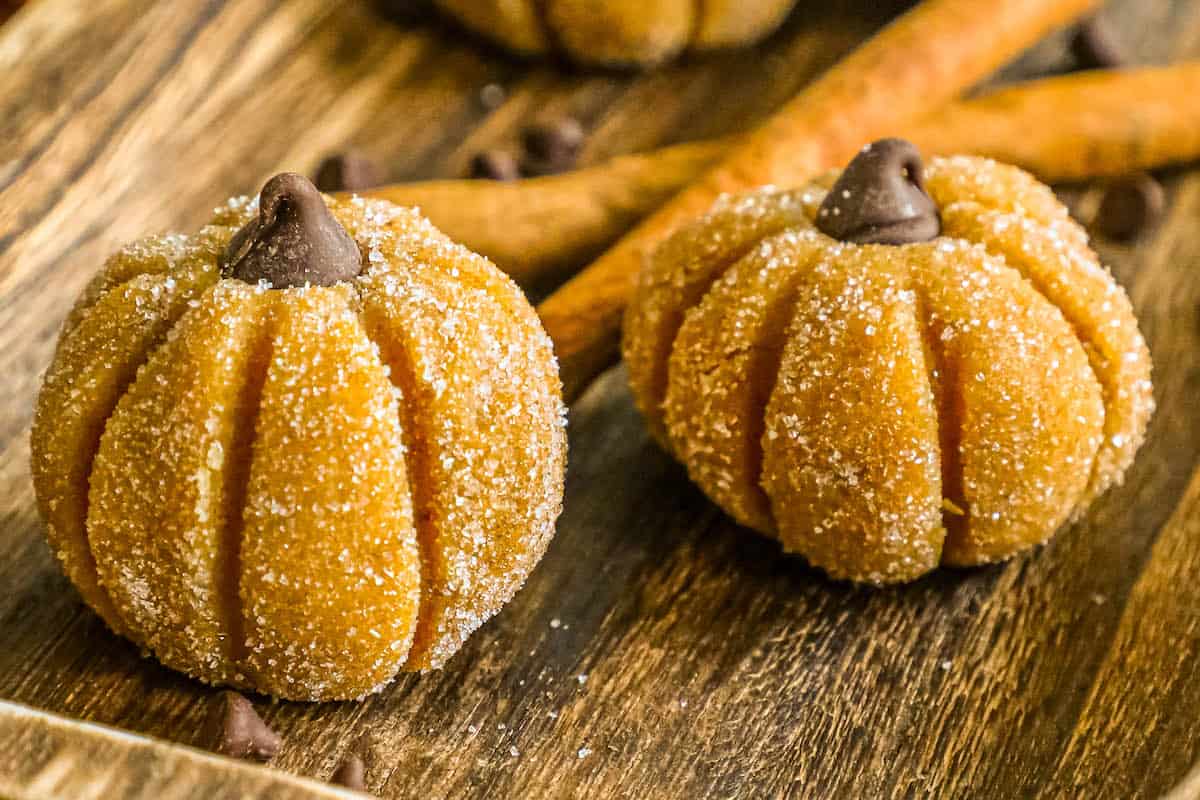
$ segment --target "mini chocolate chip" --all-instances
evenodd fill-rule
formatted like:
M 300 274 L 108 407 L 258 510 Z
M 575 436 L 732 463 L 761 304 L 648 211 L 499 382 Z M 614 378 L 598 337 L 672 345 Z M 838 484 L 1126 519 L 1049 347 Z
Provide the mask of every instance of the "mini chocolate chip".
M 1127 60 L 1112 30 L 1103 20 L 1096 16 L 1092 16 L 1078 24 L 1069 42 L 1069 49 L 1077 65 L 1082 69 L 1113 68 L 1122 66 Z
M 331 777 L 329 782 L 360 791 L 366 791 L 365 772 L 365 765 L 361 757 L 353 753 L 346 755 Z
M 375 4 L 382 15 L 397 22 L 405 23 L 423 21 L 430 13 L 428 0 L 376 0 Z
M 479 99 L 484 108 L 488 110 L 494 110 L 503 104 L 507 98 L 507 93 L 502 85 L 495 83 L 489 83 L 482 87 L 479 92 Z
M 1157 225 L 1165 209 L 1166 198 L 1162 185 L 1149 174 L 1139 173 L 1110 181 L 1106 186 L 1093 221 L 1094 228 L 1102 235 L 1117 241 L 1130 241 L 1137 238 Z
M 379 186 L 384 182 L 382 171 L 378 164 L 361 152 L 354 150 L 330 155 L 321 162 L 314 176 L 314 184 L 321 192 L 359 191 Z
M 469 172 L 469 177 L 504 181 L 510 181 L 518 179 L 521 173 L 517 159 L 509 151 L 494 149 L 480 152 L 473 157 L 470 163 Z
M 237 758 L 251 759 L 265 762 L 275 756 L 280 746 L 280 737 L 266 725 L 247 698 L 235 691 L 225 690 L 220 693 L 210 707 L 203 734 L 206 745 L 215 752 Z
M 568 170 L 574 167 L 585 139 L 585 131 L 579 121 L 571 117 L 565 117 L 549 123 L 534 125 L 525 129 L 522 135 L 522 143 L 527 157 L 524 162 L 527 172 L 534 174 L 551 174 Z
M 818 229 L 835 239 L 863 244 L 884 244 L 895 245 L 928 241 L 940 234 L 940 215 L 934 202 L 924 190 L 922 162 L 915 146 L 904 140 L 891 138 L 877 141 L 863 148 L 844 170 L 821 204 L 815 221 Z
M 362 270 L 362 257 L 357 245 L 328 209 L 321 195 L 308 179 L 295 173 L 282 173 L 270 179 L 263 187 L 259 200 L 259 214 L 232 237 L 221 259 L 221 274 L 254 284 L 264 282 L 276 289 L 306 285 L 330 286 L 355 277 Z

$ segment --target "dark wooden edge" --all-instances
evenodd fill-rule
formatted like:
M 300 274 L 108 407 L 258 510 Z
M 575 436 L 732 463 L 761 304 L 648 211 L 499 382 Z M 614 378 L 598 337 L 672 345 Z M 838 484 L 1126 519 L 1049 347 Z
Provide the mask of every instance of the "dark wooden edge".
M 0 700 L 0 798 L 7 800 L 34 800 L 100 798 L 129 800 L 171 798 L 271 797 L 286 800 L 305 798 L 362 798 L 362 794 L 250 763 L 234 760 L 124 731 L 51 714 L 27 706 Z

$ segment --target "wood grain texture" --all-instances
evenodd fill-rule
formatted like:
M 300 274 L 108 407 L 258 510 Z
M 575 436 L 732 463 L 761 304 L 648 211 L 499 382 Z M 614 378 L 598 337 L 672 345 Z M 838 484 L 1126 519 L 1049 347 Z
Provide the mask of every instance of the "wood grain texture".
M 1029 557 L 988 569 L 943 572 L 899 590 L 871 591 L 836 584 L 727 521 L 645 437 L 618 368 L 597 381 L 573 408 L 567 498 L 558 536 L 523 592 L 439 673 L 403 677 L 381 694 L 359 704 L 255 704 L 286 740 L 273 768 L 325 779 L 351 747 L 366 752 L 368 787 L 384 797 L 1158 797 L 1183 779 L 1200 753 L 1200 487 L 1195 397 L 1200 393 L 1200 173 L 1181 170 L 1168 178 L 1171 206 L 1162 229 L 1137 247 L 1102 246 L 1103 255 L 1130 289 L 1153 353 L 1159 410 L 1133 472 L 1081 522 Z M 815 3 L 756 52 L 699 58 L 651 75 L 580 74 L 504 59 L 440 25 L 401 28 L 382 23 L 370 5 L 312 0 L 91 0 L 37 0 L 0 29 L 0 375 L 0 698 L 193 746 L 213 691 L 163 668 L 108 633 L 62 577 L 43 540 L 28 475 L 28 430 L 33 398 L 62 316 L 90 274 L 116 245 L 147 232 L 194 228 L 227 194 L 250 191 L 281 168 L 310 171 L 325 152 L 352 143 L 387 161 L 392 178 L 457 177 L 477 148 L 512 143 L 529 117 L 578 114 L 591 130 L 584 162 L 663 144 L 744 131 L 897 9 L 867 2 Z M 1200 1 L 1118 0 L 1107 11 L 1141 62 L 1200 55 Z M 27 725 L 0 718 L 0 787 L 24 775 L 6 746 L 31 748 Z M 1004 72 L 1011 79 L 1065 64 L 1059 36 Z M 508 101 L 489 113 L 477 93 L 492 81 L 508 87 Z M 253 784 L 212 784 L 211 797 L 250 792 Z

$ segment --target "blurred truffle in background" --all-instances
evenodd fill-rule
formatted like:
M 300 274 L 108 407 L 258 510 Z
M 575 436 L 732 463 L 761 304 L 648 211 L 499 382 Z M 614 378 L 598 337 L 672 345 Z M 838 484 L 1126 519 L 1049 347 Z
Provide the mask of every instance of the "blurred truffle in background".
M 611 0 L 601 3 L 590 0 L 431 0 L 379 0 L 380 7 L 393 18 L 413 20 L 433 5 L 474 32 L 518 54 L 531 56 L 552 55 L 563 56 L 579 64 L 621 67 L 648 67 L 662 64 L 687 51 L 734 47 L 752 44 L 774 31 L 795 5 L 795 0 L 712 0 L 698 5 L 694 0 Z

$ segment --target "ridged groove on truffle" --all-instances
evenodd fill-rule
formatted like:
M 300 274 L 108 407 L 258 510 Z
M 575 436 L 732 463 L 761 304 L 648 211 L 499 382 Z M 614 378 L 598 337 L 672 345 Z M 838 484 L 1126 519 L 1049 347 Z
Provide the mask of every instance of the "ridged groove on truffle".
M 635 400 L 653 437 L 665 448 L 670 449 L 662 408 L 667 392 L 670 355 L 687 312 L 699 304 L 715 281 L 762 240 L 797 225 L 810 227 L 801 198 L 797 193 L 767 191 L 722 199 L 704 217 L 680 229 L 652 253 L 639 276 L 636 298 L 626 312 L 622 347 Z
M 416 642 L 405 670 L 439 667 L 469 635 L 515 593 L 549 541 L 559 507 L 556 489 L 565 459 L 560 390 L 550 343 L 516 285 L 482 259 L 447 239 L 426 221 L 408 212 L 394 217 L 385 234 L 365 239 L 369 251 L 379 253 L 357 286 L 370 330 L 392 367 L 392 380 L 399 383 L 416 422 L 410 433 L 423 456 L 417 461 L 423 506 L 418 512 L 426 550 L 427 589 Z M 558 419 L 548 428 L 532 421 Z
M 428 448 L 424 445 L 429 438 L 420 432 L 422 412 L 418 405 L 414 370 L 404 345 L 391 335 L 382 308 L 369 301 L 363 303 L 362 319 L 369 336 L 379 346 L 382 361 L 397 392 L 408 484 L 414 515 L 414 526 L 419 553 L 422 591 L 419 598 L 413 640 L 406 657 L 406 663 L 418 654 L 427 652 L 433 642 L 432 593 L 441 582 L 438 576 L 442 570 L 437 559 L 437 534 L 434 516 L 426 512 L 433 500 Z
M 941 475 L 941 492 L 943 500 L 942 524 L 948 538 L 961 538 L 968 524 L 970 508 L 964 495 L 961 454 L 960 450 L 963 415 L 961 376 L 957 360 L 949 354 L 943 340 L 944 326 L 930 311 L 928 298 L 921 292 L 916 291 L 916 313 L 924 351 L 925 365 L 936 410 L 938 429 L 938 456 Z
M 768 498 L 761 485 L 764 412 L 774 386 L 788 327 L 793 315 L 796 285 L 817 260 L 826 255 L 821 236 L 801 226 L 762 240 L 724 273 L 686 317 L 676 336 L 668 364 L 669 380 L 663 407 L 672 448 L 689 469 L 689 475 L 740 523 L 768 533 L 775 529 Z
M 241 404 L 243 385 L 251 380 L 248 366 L 259 340 L 263 292 L 223 281 L 207 290 L 175 324 L 165 342 L 139 370 L 137 378 L 109 417 L 92 472 L 87 529 L 102 579 L 132 634 L 169 666 L 190 670 L 209 682 L 236 682 L 236 670 L 229 656 L 239 637 L 227 605 L 229 558 L 227 534 L 232 505 L 239 503 L 236 442 L 238 420 L 255 413 Z
M 210 240 L 203 236 L 188 244 L 182 237 L 157 237 L 133 243 L 114 256 L 91 283 L 65 322 L 54 358 L 46 374 L 38 400 L 31 437 L 31 452 L 36 493 L 51 543 L 67 574 L 112 630 L 127 635 L 127 627 L 100 582 L 86 527 L 90 475 L 105 423 L 135 379 L 139 369 L 166 338 L 175 321 L 185 312 L 190 302 L 216 280 L 215 270 L 188 269 L 197 260 L 204 262 Z
M 1041 295 L 1061 311 L 1086 352 L 1093 373 L 1105 396 L 1105 437 L 1093 466 L 1088 492 L 1080 501 L 1079 512 L 1121 478 L 1144 436 L 1144 424 L 1153 409 L 1152 391 L 1145 366 L 1150 360 L 1126 296 L 1104 268 L 1091 258 L 1083 259 L 1051 231 L 1010 214 L 980 212 L 978 208 L 956 204 L 946 216 L 952 229 L 959 230 L 1019 271 Z
M 796 313 L 789 328 L 779 375 L 767 406 L 763 482 L 772 504 L 780 538 L 787 550 L 800 553 L 835 577 L 878 583 L 913 579 L 938 565 L 943 539 L 936 411 L 922 354 L 922 341 L 905 263 L 880 247 L 863 247 L 851 258 L 829 258 L 818 263 L 798 286 Z
M 354 290 L 349 286 L 282 289 L 278 303 L 273 353 L 263 388 L 245 505 L 240 588 L 246 624 L 246 670 L 255 688 L 277 696 L 322 699 L 356 697 L 385 685 L 405 661 L 411 643 L 421 585 L 396 398 L 375 345 L 368 338 L 353 307 Z
M 223 616 L 228 634 L 225 653 L 236 675 L 246 658 L 245 617 L 240 588 L 242 572 L 242 552 L 245 524 L 245 509 L 255 440 L 268 364 L 272 359 L 275 333 L 273 309 L 266 309 L 256 329 L 237 403 L 240 413 L 234 417 L 231 445 L 227 454 L 226 479 L 227 492 L 224 513 L 224 523 L 220 541 L 221 575 L 217 598 L 219 614 Z M 244 678 L 238 675 L 236 683 L 244 684 Z M 274 305 L 265 299 L 264 304 Z

